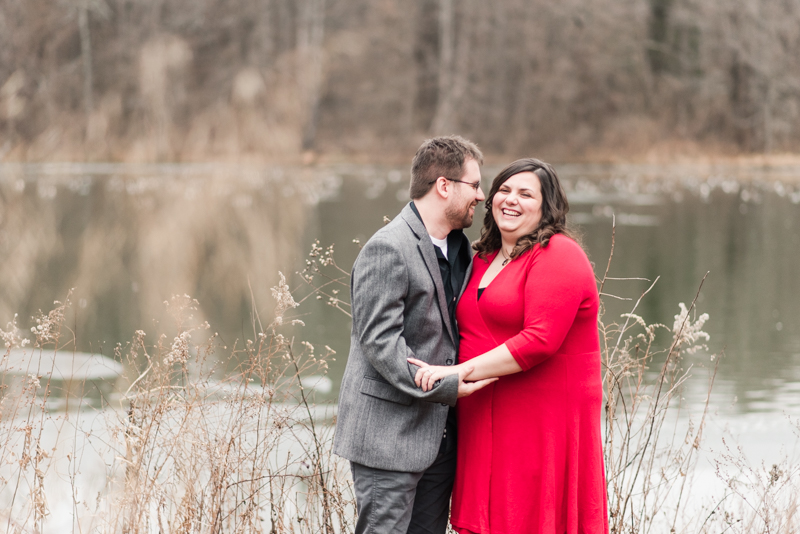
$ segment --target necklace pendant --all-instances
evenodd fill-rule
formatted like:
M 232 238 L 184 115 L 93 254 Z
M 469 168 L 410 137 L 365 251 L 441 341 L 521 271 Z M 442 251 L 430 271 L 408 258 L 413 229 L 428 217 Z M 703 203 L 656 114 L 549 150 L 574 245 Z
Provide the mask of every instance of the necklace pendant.
M 510 262 L 511 258 L 509 258 L 505 259 L 502 263 L 502 266 L 505 266 Z

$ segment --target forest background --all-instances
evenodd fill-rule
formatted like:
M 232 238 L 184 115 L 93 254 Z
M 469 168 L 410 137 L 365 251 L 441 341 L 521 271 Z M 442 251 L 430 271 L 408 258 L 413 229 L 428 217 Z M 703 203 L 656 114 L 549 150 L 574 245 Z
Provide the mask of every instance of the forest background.
M 0 161 L 266 161 L 270 162 L 405 161 L 424 137 L 455 132 L 472 139 L 497 160 L 532 154 L 552 160 L 589 161 L 652 160 L 800 152 L 800 2 L 789 0 L 570 0 L 555 2 L 538 0 L 168 0 L 3 0 L 0 4 Z

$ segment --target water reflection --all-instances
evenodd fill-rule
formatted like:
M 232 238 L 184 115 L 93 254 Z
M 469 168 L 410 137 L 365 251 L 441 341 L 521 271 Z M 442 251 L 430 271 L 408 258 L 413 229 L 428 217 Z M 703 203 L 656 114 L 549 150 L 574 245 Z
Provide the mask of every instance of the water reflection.
M 167 324 L 163 302 L 175 294 L 190 294 L 200 301 L 200 314 L 228 338 L 241 337 L 249 327 L 253 302 L 262 307 L 267 317 L 272 306 L 270 288 L 277 281 L 278 271 L 293 272 L 303 248 L 302 238 L 312 207 L 337 187 L 335 179 L 300 169 L 284 175 L 284 170 L 217 169 L 199 166 L 127 168 L 103 166 L 3 166 L 0 184 L 0 252 L 4 259 L 0 267 L 0 316 L 10 319 L 17 311 L 22 318 L 52 307 L 54 299 L 63 300 L 70 288 L 76 288 L 72 300 L 77 306 L 73 326 L 78 349 L 110 353 L 115 343 L 129 339 L 137 328 L 154 329 L 154 322 Z
M 677 302 L 691 302 L 706 271 L 711 271 L 698 297 L 698 309 L 712 315 L 706 329 L 712 336 L 710 347 L 713 352 L 725 351 L 716 395 L 722 409 L 738 412 L 791 410 L 800 413 L 797 397 L 779 385 L 799 380 L 798 363 L 800 356 L 800 306 L 794 297 L 800 289 L 795 266 L 800 256 L 800 238 L 794 230 L 800 222 L 800 192 L 794 182 L 777 181 L 788 176 L 760 176 L 760 181 L 753 181 L 751 175 L 737 169 L 740 175 L 717 173 L 706 178 L 687 172 L 677 178 L 658 180 L 646 174 L 624 181 L 612 180 L 614 188 L 634 194 L 644 191 L 658 191 L 664 202 L 640 209 L 624 203 L 610 204 L 616 213 L 633 213 L 658 219 L 658 225 L 648 226 L 626 224 L 618 218 L 615 257 L 611 272 L 618 277 L 661 277 L 652 294 L 643 301 L 641 313 L 647 321 L 671 324 Z M 608 224 L 597 223 L 583 225 L 588 247 L 595 261 L 604 265 L 610 243 Z M 709 365 L 707 355 L 698 355 L 692 364 Z M 618 289 L 631 297 L 645 287 Z M 616 302 L 609 302 L 609 311 L 617 312 L 625 307 Z M 751 394 L 755 391 L 762 392 L 758 399 Z M 705 398 L 701 391 L 695 398 Z
M 338 264 L 349 267 L 360 249 L 353 239 L 363 242 L 389 218 L 394 217 L 408 200 L 406 169 L 372 166 L 343 165 L 324 168 L 254 168 L 211 165 L 42 165 L 0 165 L 0 322 L 5 323 L 17 313 L 25 319 L 40 309 L 48 310 L 74 286 L 76 350 L 112 355 L 114 343 L 127 341 L 136 329 L 164 331 L 168 320 L 162 303 L 174 294 L 189 294 L 199 300 L 201 319 L 208 320 L 226 343 L 253 336 L 253 307 L 266 320 L 274 304 L 268 289 L 276 283 L 278 270 L 288 274 L 300 270 L 312 241 L 335 245 Z M 711 271 L 698 298 L 698 310 L 709 313 L 710 352 L 725 351 L 713 400 L 723 413 L 800 411 L 797 393 L 800 373 L 800 285 L 795 266 L 800 259 L 800 169 L 684 166 L 560 165 L 572 208 L 571 221 L 577 225 L 599 276 L 605 270 L 611 243 L 611 221 L 616 220 L 616 244 L 609 276 L 661 279 L 638 311 L 647 321 L 671 324 L 681 302 L 691 302 L 706 271 Z M 334 399 L 349 344 L 349 318 L 323 301 L 309 301 L 297 312 L 306 315 L 303 337 L 316 344 L 332 346 L 340 357 L 330 370 Z M 605 291 L 635 299 L 650 283 L 643 281 L 613 281 Z M 629 310 L 631 301 L 607 300 L 607 320 Z M 690 363 L 699 368 L 710 366 L 709 354 L 696 354 Z M 705 391 L 687 389 L 687 402 L 703 402 Z M 484 169 L 486 184 L 499 168 Z M 478 224 L 467 233 L 472 240 L 478 236 Z

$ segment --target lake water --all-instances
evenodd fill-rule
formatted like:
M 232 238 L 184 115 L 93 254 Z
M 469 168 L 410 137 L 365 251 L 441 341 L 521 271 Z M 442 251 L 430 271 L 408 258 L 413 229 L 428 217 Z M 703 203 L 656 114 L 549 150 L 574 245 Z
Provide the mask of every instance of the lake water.
M 75 335 L 76 350 L 113 356 L 114 345 L 128 341 L 137 329 L 174 336 L 174 328 L 162 303 L 175 294 L 188 294 L 199 300 L 198 316 L 209 323 L 225 345 L 254 337 L 254 309 L 262 320 L 269 320 L 275 304 L 269 291 L 282 271 L 301 295 L 306 290 L 296 272 L 302 269 L 312 242 L 318 239 L 322 248 L 334 244 L 337 263 L 348 270 L 359 250 L 353 239 L 363 242 L 408 202 L 407 168 L 344 165 L 324 167 L 256 167 L 216 165 L 2 164 L 0 170 L 0 322 L 5 325 L 18 312 L 22 329 L 31 327 L 30 316 L 64 298 L 75 287 L 67 323 Z M 697 299 L 697 311 L 711 315 L 705 329 L 710 335 L 709 350 L 690 357 L 696 377 L 684 391 L 689 406 L 704 402 L 711 354 L 724 352 L 711 401 L 720 435 L 726 431 L 763 444 L 754 446 L 764 458 L 777 453 L 777 445 L 794 442 L 784 416 L 800 416 L 800 208 L 800 169 L 713 166 L 557 165 L 572 205 L 570 219 L 578 228 L 599 277 L 605 270 L 611 245 L 612 217 L 616 220 L 615 250 L 609 277 L 660 279 L 637 311 L 648 322 L 672 324 L 680 302 L 691 303 L 706 272 L 710 272 Z M 294 311 L 308 326 L 295 332 L 298 337 L 338 351 L 329 375 L 336 387 L 344 369 L 349 340 L 349 317 L 313 298 Z M 645 281 L 609 281 L 604 292 L 635 300 L 650 283 Z M 632 302 L 606 298 L 606 321 L 613 321 L 631 308 Z M 485 191 L 498 168 L 489 166 L 483 170 Z M 479 210 L 469 238 L 476 238 L 483 211 Z

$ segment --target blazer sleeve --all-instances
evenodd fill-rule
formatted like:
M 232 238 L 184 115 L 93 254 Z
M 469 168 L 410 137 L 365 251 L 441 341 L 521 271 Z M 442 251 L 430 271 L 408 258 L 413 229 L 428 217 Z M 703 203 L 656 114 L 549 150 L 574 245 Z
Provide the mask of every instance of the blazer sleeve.
M 458 395 L 458 375 L 449 375 L 435 387 L 426 393 L 416 386 L 414 379 L 418 367 L 407 362 L 407 358 L 417 357 L 406 343 L 404 328 L 404 314 L 409 284 L 409 270 L 402 254 L 396 245 L 386 240 L 379 240 L 372 238 L 362 250 L 353 270 L 351 284 L 351 299 L 353 315 L 353 328 L 364 355 L 379 374 L 398 390 L 415 398 L 431 402 L 439 402 L 454 406 Z
M 555 235 L 545 249 L 537 248 L 529 266 L 523 293 L 524 305 L 524 318 L 523 329 L 504 343 L 523 370 L 527 370 L 556 354 L 563 343 L 576 318 L 579 308 L 590 301 L 596 291 L 594 275 L 587 257 L 579 245 L 567 237 Z

